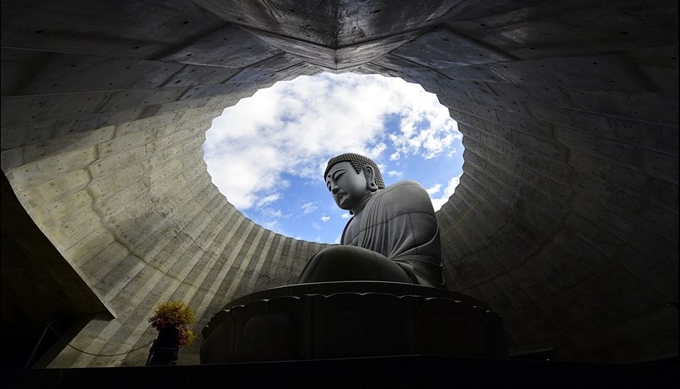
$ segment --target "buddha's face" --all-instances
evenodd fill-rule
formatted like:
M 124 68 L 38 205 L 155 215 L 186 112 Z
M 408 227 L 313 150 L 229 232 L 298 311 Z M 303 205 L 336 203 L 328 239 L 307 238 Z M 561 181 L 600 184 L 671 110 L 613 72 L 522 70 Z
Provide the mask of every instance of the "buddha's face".
M 342 209 L 351 210 L 358 205 L 365 196 L 370 195 L 369 183 L 363 171 L 357 173 L 350 162 L 339 162 L 332 166 L 325 178 L 327 186 L 333 197 L 337 205 Z

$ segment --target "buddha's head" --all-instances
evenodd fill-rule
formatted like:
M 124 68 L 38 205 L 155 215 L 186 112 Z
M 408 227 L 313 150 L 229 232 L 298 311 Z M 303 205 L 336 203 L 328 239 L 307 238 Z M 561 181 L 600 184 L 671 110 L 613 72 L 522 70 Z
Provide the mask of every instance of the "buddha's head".
M 379 169 L 376 163 L 370 159 L 361 155 L 353 153 L 345 153 L 337 156 L 329 160 L 324 175 L 324 179 L 330 192 L 331 192 L 336 203 L 341 209 L 350 210 L 354 210 L 362 201 L 365 197 L 378 190 L 384 188 L 384 183 Z

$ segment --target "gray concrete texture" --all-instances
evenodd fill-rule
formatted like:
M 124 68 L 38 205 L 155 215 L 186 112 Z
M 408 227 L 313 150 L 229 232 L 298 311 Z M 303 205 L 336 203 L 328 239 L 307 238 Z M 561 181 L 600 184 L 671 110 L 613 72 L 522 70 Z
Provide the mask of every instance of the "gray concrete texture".
M 678 356 L 678 6 L 676 0 L 646 1 L 351 1 L 285 1 L 172 0 L 160 2 L 70 0 L 35 2 L 2 0 L 2 167 L 20 201 L 38 226 L 116 318 L 91 320 L 71 343 L 92 354 L 121 354 L 149 343 L 157 333 L 146 320 L 159 300 L 183 299 L 197 311 L 196 333 L 226 302 L 250 292 L 294 282 L 309 256 L 323 245 L 287 238 L 255 224 L 232 206 L 212 183 L 203 158 L 204 133 L 223 109 L 276 82 L 326 71 L 377 74 L 402 78 L 436 94 L 464 135 L 464 173 L 455 193 L 437 214 L 441 226 L 445 272 L 451 289 L 488 302 L 506 321 L 511 354 L 553 348 L 555 359 L 579 361 L 636 361 Z M 96 357 L 64 347 L 50 367 L 142 365 L 147 355 L 144 350 L 113 357 Z M 198 342 L 180 352 L 180 364 L 198 363 Z

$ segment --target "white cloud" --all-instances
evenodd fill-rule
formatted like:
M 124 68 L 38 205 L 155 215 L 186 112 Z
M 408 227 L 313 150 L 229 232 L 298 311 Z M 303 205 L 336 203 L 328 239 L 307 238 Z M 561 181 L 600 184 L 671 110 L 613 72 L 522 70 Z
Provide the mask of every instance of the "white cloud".
M 459 184 L 462 173 L 459 176 L 451 178 L 448 183 L 441 196 L 436 198 L 432 197 L 432 193 L 430 194 L 434 209 L 437 211 L 448 201 L 449 197 L 455 193 L 455 187 Z M 434 186 L 439 186 L 437 193 L 441 186 L 438 184 Z
M 440 191 L 442 185 L 438 183 L 436 184 L 430 188 L 426 189 L 427 193 L 432 196 L 434 194 Z
M 315 202 L 309 202 L 304 204 L 301 207 L 303 211 L 304 214 L 308 214 L 313 212 L 318 208 Z
M 250 98 L 240 100 L 235 109 L 226 109 L 223 115 L 213 121 L 213 126 L 206 134 L 205 159 L 214 183 L 236 207 L 242 210 L 274 203 L 281 198 L 279 193 L 290 185 L 283 175 L 288 174 L 318 179 L 328 158 L 340 153 L 357 152 L 378 160 L 386 150 L 397 149 L 388 159 L 395 160 L 411 154 L 429 158 L 451 151 L 453 141 L 461 136 L 447 109 L 440 104 L 434 95 L 426 93 L 419 85 L 407 83 L 400 79 L 352 74 L 331 75 L 325 73 L 314 77 L 299 77 L 293 81 L 279 82 L 270 88 L 259 90 Z M 402 127 L 398 134 L 385 134 L 385 119 L 397 117 Z M 303 205 L 303 212 L 307 213 L 308 208 Z
M 278 192 L 273 194 L 269 195 L 263 197 L 259 199 L 257 203 L 257 207 L 262 207 L 278 200 L 281 196 Z
M 352 216 L 348 213 L 343 213 L 342 215 L 341 213 L 341 218 L 346 219 L 348 219 Z
M 240 150 L 235 150 L 227 155 L 210 156 L 206 155 L 206 162 L 214 184 L 226 195 L 230 202 L 240 209 L 248 209 L 280 190 L 288 187 L 289 183 L 278 174 L 276 152 L 273 148 L 245 148 Z
M 369 149 L 368 154 L 373 155 L 379 155 L 384 151 L 387 149 L 387 145 L 384 143 L 382 142 Z
M 387 172 L 387 175 L 388 177 L 401 178 L 403 177 L 403 173 L 404 172 L 391 170 Z
M 284 215 L 280 209 L 275 210 L 271 208 L 262 208 L 261 210 L 260 208 L 260 213 L 264 216 L 268 217 L 269 218 L 280 218 Z
M 426 159 L 430 159 L 445 153 L 452 148 L 453 143 L 457 140 L 462 139 L 462 135 L 458 131 L 456 123 L 449 120 L 452 124 L 448 124 L 441 127 L 438 127 L 425 117 L 419 118 L 410 118 L 406 120 L 406 123 L 402 122 L 402 131 L 399 133 L 390 134 L 389 137 L 400 154 L 409 155 L 419 155 Z
M 280 221 L 276 220 L 272 220 L 268 221 L 264 221 L 260 224 L 265 228 L 271 230 L 279 230 L 281 226 L 280 223 Z
M 324 215 L 321 218 L 321 219 L 324 223 L 329 221 L 331 218 L 330 216 Z

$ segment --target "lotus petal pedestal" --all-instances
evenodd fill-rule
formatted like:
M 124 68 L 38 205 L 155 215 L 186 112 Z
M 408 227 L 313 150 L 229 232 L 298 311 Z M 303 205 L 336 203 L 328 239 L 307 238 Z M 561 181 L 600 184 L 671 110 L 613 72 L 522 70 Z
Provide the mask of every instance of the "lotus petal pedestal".
M 202 364 L 379 356 L 414 355 L 418 354 L 475 357 L 507 357 L 507 348 L 502 319 L 483 302 L 458 293 L 416 285 L 390 282 L 354 281 L 301 284 L 269 289 L 241 297 L 228 304 L 214 316 L 202 332 L 203 337 L 200 354 Z

